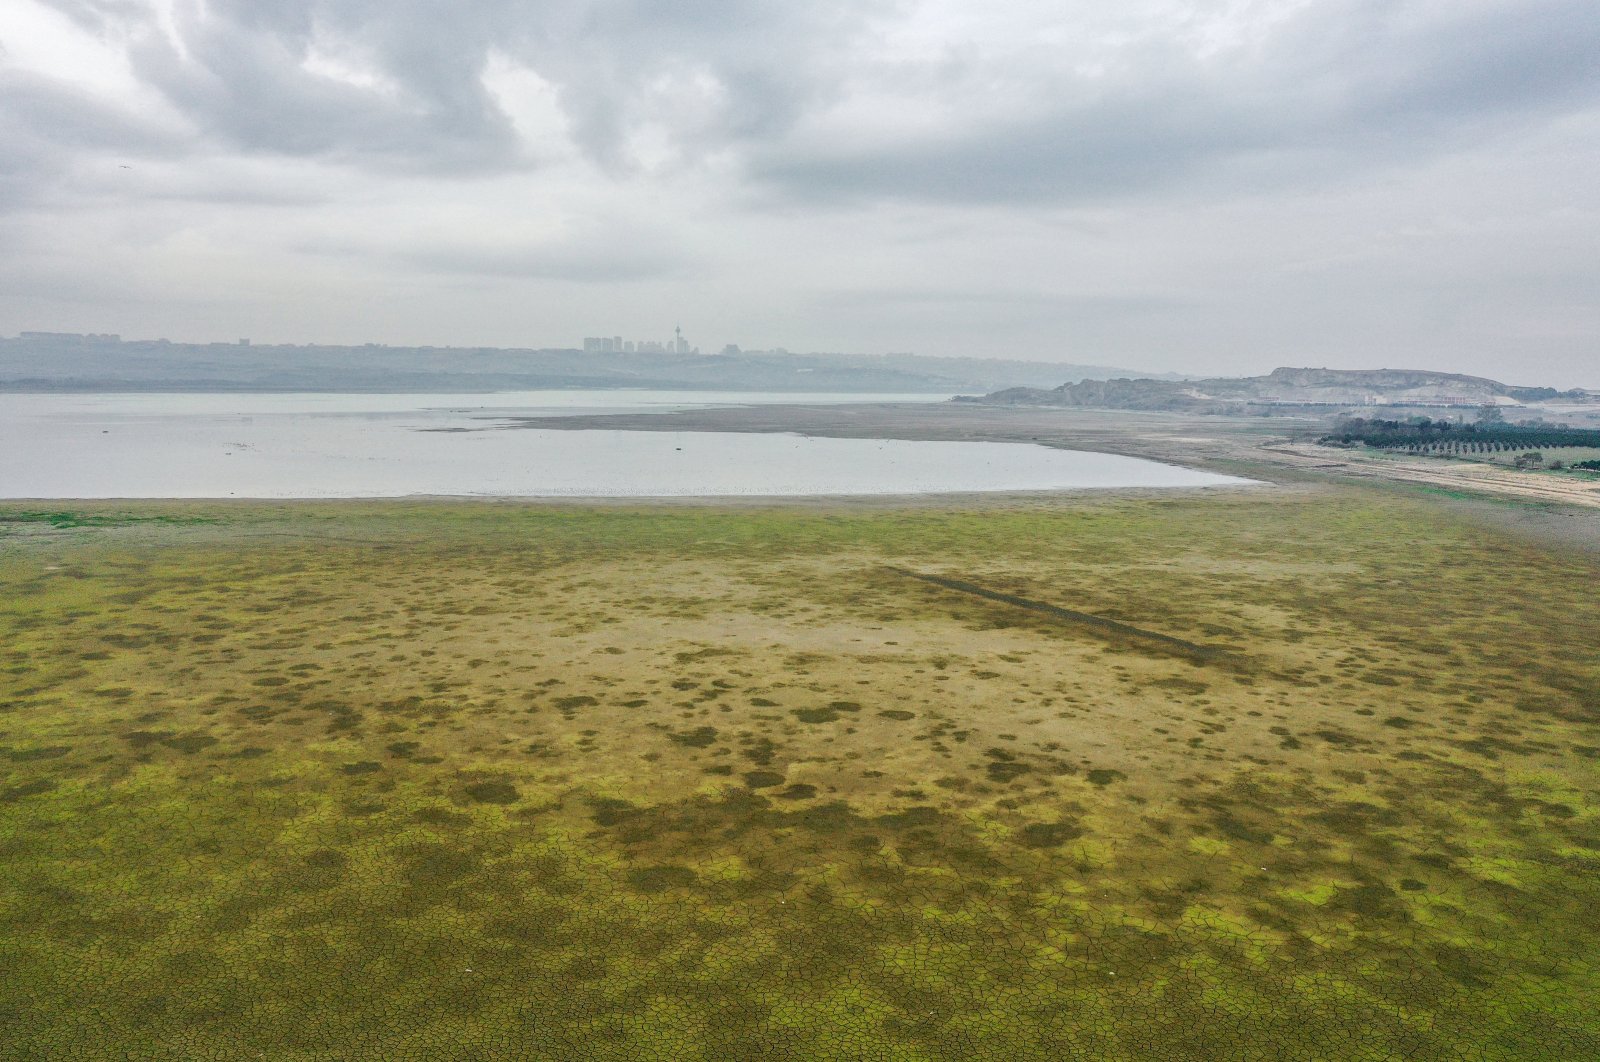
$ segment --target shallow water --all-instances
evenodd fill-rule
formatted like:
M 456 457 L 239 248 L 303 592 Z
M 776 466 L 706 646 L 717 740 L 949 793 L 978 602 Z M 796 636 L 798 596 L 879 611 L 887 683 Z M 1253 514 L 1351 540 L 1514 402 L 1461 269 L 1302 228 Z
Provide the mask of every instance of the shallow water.
M 181 394 L 93 395 L 0 394 L 0 498 L 315 498 L 435 495 L 618 497 L 861 495 L 1143 487 L 1200 487 L 1244 482 L 1233 478 L 1127 457 L 1018 444 L 810 438 L 793 435 L 690 432 L 499 430 L 506 417 L 680 409 L 722 404 L 930 400 L 928 395 L 755 395 L 726 393 L 567 391 L 475 395 Z

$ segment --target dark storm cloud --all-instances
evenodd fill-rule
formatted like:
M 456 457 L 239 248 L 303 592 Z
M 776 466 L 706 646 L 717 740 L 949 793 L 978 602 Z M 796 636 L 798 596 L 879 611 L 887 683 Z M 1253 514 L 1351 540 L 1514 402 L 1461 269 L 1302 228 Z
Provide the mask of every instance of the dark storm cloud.
M 1131 49 L 1113 74 L 1092 79 L 1036 70 L 1035 92 L 1019 107 L 940 125 L 931 133 L 900 136 L 888 125 L 865 138 L 815 138 L 758 147 L 753 154 L 753 175 L 788 194 L 803 198 L 903 197 L 982 202 L 1049 201 L 1071 203 L 1185 187 L 1258 191 L 1264 186 L 1319 178 L 1447 150 L 1474 138 L 1592 103 L 1600 96 L 1600 25 L 1591 0 L 1543 0 L 1476 11 L 1367 0 L 1357 3 L 1311 5 L 1250 53 L 1202 59 L 1167 48 Z M 952 93 L 966 95 L 973 86 L 957 84 Z

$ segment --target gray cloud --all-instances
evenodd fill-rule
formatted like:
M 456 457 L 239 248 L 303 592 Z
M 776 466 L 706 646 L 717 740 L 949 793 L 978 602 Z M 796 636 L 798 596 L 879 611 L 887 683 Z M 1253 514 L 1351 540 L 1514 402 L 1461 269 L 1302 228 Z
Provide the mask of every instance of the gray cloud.
M 590 283 L 617 283 L 661 278 L 680 271 L 683 263 L 657 249 L 642 253 L 636 248 L 612 250 L 564 246 L 493 249 L 474 247 L 418 249 L 396 257 L 402 262 L 436 273 L 463 274 L 520 279 L 540 279 Z
M 667 277 L 685 271 L 685 262 L 659 234 L 590 232 L 581 237 L 562 237 L 539 241 L 433 241 L 417 246 L 384 246 L 380 244 L 315 240 L 303 242 L 298 249 L 317 256 L 382 262 L 437 276 L 500 278 L 515 280 L 554 280 L 588 284 L 621 283 Z
M 335 328 L 353 339 L 410 340 L 401 323 L 443 340 L 527 343 L 532 320 L 559 342 L 702 314 L 745 344 L 1021 354 L 1179 369 L 1258 369 L 1307 357 L 1484 369 L 1497 357 L 1549 365 L 1591 364 L 1600 308 L 1590 257 L 1600 234 L 1600 23 L 1591 0 L 1125 0 L 1003 0 L 990 8 L 951 0 L 679 0 L 273 0 L 176 0 L 164 16 L 152 0 L 16 0 L 20 10 L 53 9 L 67 29 L 28 40 L 0 25 L 0 201 L 9 275 L 31 278 L 0 291 L 0 327 L 126 331 L 116 314 L 208 313 L 222 334 Z
M 481 83 L 482 42 L 462 49 L 446 35 L 429 41 L 425 26 L 398 40 L 377 35 L 360 43 L 373 45 L 379 71 L 395 86 L 393 91 L 353 84 L 307 68 L 316 42 L 317 13 L 312 5 L 214 3 L 203 18 L 191 13 L 182 24 L 180 43 L 153 34 L 132 53 L 136 71 L 206 133 L 237 149 L 292 155 L 315 155 L 440 171 L 481 170 L 509 165 L 516 156 L 513 128 Z
M 1115 74 L 1093 78 L 1038 70 L 1032 104 L 902 137 L 888 126 L 856 138 L 819 137 L 760 146 L 754 153 L 753 174 L 787 194 L 805 197 L 899 197 L 973 201 L 1093 201 L 1176 187 L 1212 191 L 1324 179 L 1368 167 L 1421 158 L 1519 123 L 1540 120 L 1600 100 L 1600 24 L 1587 0 L 1543 0 L 1463 13 L 1419 3 L 1365 0 L 1311 6 L 1250 53 L 1228 57 L 1226 65 L 1169 48 L 1134 50 Z M 963 94 L 976 86 L 960 81 L 946 91 Z
M 447 5 L 410 0 L 380 3 L 369 0 L 222 0 L 178 6 L 171 39 L 144 5 L 106 0 L 48 0 L 55 7 L 96 32 L 127 36 L 135 71 L 208 137 L 239 150 L 332 158 L 356 164 L 450 172 L 484 172 L 530 164 L 500 103 L 485 87 L 483 76 L 492 55 L 525 65 L 554 86 L 578 146 L 606 166 L 633 167 L 629 141 L 643 129 L 680 151 L 694 153 L 780 135 L 837 82 L 831 65 L 881 2 L 852 5 L 777 5 L 754 0 L 695 0 L 663 5 L 631 0 L 553 0 L 535 7 L 511 0 L 467 0 Z M 371 79 L 342 78 L 315 63 L 318 58 L 345 61 Z
M 632 141 L 647 133 L 658 149 L 689 157 L 731 150 L 767 188 L 802 198 L 882 196 L 964 200 L 1087 200 L 1158 188 L 1295 180 L 1442 151 L 1470 137 L 1591 102 L 1600 94 L 1600 25 L 1588 0 L 1540 0 L 1488 6 L 1439 6 L 1417 0 L 1342 0 L 1306 5 L 1257 43 L 1206 56 L 1162 38 L 1131 43 L 1103 72 L 1073 74 L 1069 47 L 1030 50 L 1023 59 L 981 50 L 900 60 L 874 55 L 868 45 L 904 9 L 891 3 L 777 5 L 754 0 L 696 0 L 664 5 L 632 0 L 551 0 L 535 8 L 509 0 L 468 0 L 444 6 L 413 0 L 214 0 L 203 7 L 179 5 L 175 40 L 158 30 L 153 12 L 125 0 L 52 0 L 80 23 L 128 35 L 134 71 L 210 139 L 233 149 L 448 173 L 489 172 L 534 164 L 483 76 L 493 54 L 523 65 L 552 85 L 577 147 L 605 166 L 631 170 L 639 164 Z M 893 107 L 847 130 L 829 124 L 829 106 L 875 90 L 921 95 L 947 112 L 934 128 L 904 129 Z M 371 77 L 342 78 L 315 63 L 320 57 Z
M 34 73 L 0 68 L 0 173 L 0 213 L 14 210 L 60 193 L 74 164 L 87 163 L 111 172 L 128 159 L 143 159 L 171 152 L 179 144 L 174 135 L 73 85 Z
M 609 163 L 628 163 L 626 145 L 630 133 L 645 124 L 662 125 L 683 151 L 706 151 L 731 143 L 761 142 L 786 132 L 807 110 L 839 89 L 854 39 L 868 29 L 872 15 L 888 7 L 882 0 L 851 4 L 775 4 L 754 0 L 691 0 L 666 5 L 639 1 L 580 2 L 552 4 L 553 15 L 517 38 L 517 52 L 557 85 L 580 142 L 594 157 Z

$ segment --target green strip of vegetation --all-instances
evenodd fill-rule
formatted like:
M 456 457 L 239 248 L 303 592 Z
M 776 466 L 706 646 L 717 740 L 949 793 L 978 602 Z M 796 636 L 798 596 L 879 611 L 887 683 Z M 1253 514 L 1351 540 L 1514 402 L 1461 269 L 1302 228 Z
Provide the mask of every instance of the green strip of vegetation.
M 1501 423 L 1473 424 L 1419 417 L 1407 421 L 1355 418 L 1341 422 L 1334 432 L 1321 438 L 1321 443 L 1347 446 L 1360 444 L 1379 449 L 1397 449 L 1440 454 L 1486 453 L 1528 449 L 1575 447 L 1600 447 L 1600 430 L 1547 426 L 1510 425 Z
M 123 513 L 92 513 L 67 511 L 0 510 L 0 524 L 48 524 L 54 528 L 91 528 L 128 526 L 137 524 L 186 525 L 214 524 L 220 522 L 214 518 L 185 515 L 162 514 L 138 515 Z

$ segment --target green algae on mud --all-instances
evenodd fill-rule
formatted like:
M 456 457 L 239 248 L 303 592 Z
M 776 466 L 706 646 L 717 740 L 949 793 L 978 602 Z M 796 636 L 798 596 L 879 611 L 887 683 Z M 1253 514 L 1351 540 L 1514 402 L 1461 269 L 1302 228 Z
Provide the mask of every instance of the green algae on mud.
M 1288 494 L 1079 499 L 965 508 L 535 506 L 447 503 L 118 505 L 119 521 L 9 523 L 0 554 L 0 1032 L 9 1057 L 899 1057 L 903 1058 L 1588 1057 L 1598 1053 L 1600 659 L 1576 632 L 1600 629 L 1594 563 L 1486 532 L 1426 499 L 1341 488 Z M 1228 650 L 1227 668 L 896 576 L 897 566 Z
M 56 529 L 88 527 L 119 527 L 142 523 L 170 524 L 174 525 L 216 523 L 216 518 L 177 516 L 163 513 L 134 515 L 105 511 L 87 513 L 59 510 L 40 511 L 36 510 L 8 509 L 0 512 L 0 527 L 9 524 L 47 524 Z

